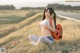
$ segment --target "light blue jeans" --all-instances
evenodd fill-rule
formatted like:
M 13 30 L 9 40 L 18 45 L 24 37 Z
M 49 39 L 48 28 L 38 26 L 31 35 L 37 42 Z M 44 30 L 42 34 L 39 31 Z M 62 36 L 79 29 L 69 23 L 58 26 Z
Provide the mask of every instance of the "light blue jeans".
M 51 36 L 41 36 L 39 37 L 35 35 L 29 35 L 29 39 L 36 43 L 44 42 L 53 44 L 54 40 L 55 39 Z
M 48 36 L 46 37 L 54 43 L 54 38 L 52 36 Z

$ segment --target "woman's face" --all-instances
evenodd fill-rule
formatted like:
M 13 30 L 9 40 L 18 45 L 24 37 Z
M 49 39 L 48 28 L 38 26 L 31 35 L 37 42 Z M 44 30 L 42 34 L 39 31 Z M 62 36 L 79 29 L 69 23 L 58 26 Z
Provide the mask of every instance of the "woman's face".
M 45 10 L 45 16 L 48 18 L 50 18 L 50 13 L 48 9 L 46 12 Z

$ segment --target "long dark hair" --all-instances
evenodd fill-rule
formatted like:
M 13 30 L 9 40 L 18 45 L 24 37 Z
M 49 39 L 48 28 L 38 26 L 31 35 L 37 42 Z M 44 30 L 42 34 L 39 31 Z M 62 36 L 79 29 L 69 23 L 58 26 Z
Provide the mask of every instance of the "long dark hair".
M 54 8 L 49 7 L 44 10 L 42 21 L 43 20 L 44 20 L 46 16 L 45 15 L 45 11 L 49 10 L 50 14 L 50 15 L 54 14 L 53 18 L 54 20 L 55 28 L 56 30 L 56 15 L 53 9 Z

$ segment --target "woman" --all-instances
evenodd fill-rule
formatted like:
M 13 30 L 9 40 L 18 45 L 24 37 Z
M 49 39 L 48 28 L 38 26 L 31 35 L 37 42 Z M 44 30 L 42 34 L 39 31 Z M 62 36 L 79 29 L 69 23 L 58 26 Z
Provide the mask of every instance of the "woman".
M 53 44 L 54 40 L 54 39 L 51 34 L 50 30 L 55 31 L 56 27 L 56 16 L 54 10 L 51 8 L 46 8 L 44 11 L 43 18 L 41 22 L 39 24 L 42 34 L 42 35 L 43 36 L 39 37 L 35 35 L 31 35 L 30 34 L 29 39 L 33 41 L 33 42 L 30 43 L 36 45 L 37 45 L 42 42 L 49 43 Z M 50 18 L 53 18 L 52 24 L 52 28 L 50 25 Z

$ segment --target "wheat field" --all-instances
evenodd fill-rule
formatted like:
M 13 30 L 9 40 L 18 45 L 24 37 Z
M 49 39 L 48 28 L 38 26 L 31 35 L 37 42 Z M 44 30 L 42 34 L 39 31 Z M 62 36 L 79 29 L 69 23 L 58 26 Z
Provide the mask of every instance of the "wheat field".
M 56 40 L 55 39 L 54 44 L 47 44 L 43 43 L 45 44 L 40 44 L 36 46 L 31 45 L 30 42 L 29 38 L 27 37 L 31 34 L 34 34 L 38 36 L 41 36 L 41 32 L 38 27 L 38 24 L 41 20 L 43 15 L 43 11 L 41 10 L 14 10 L 8 11 L 10 10 L 3 10 L 5 11 L 0 11 L 0 18 L 3 16 L 6 18 L 6 16 L 10 16 L 17 15 L 15 16 L 21 16 L 20 20 L 21 19 L 24 18 L 26 19 L 19 21 L 21 22 L 15 22 L 15 19 L 14 22 L 16 23 L 10 23 L 10 24 L 8 23 L 4 24 L 0 24 L 0 30 L 1 28 L 0 33 L 0 46 L 1 48 L 5 48 L 6 49 L 6 53 L 80 53 L 80 23 L 73 21 L 64 19 L 57 16 L 57 25 L 59 22 L 62 26 L 63 30 L 63 36 L 61 40 Z M 20 17 L 16 17 L 18 18 Z M 7 18 L 9 19 L 8 17 Z

